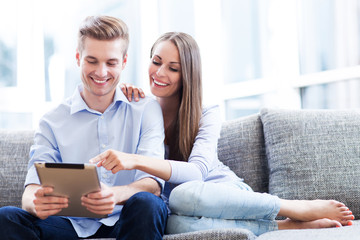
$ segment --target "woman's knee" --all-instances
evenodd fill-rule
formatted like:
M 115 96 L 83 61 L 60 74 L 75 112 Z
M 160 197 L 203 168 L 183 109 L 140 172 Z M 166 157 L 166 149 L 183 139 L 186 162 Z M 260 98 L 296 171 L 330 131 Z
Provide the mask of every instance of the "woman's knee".
M 170 195 L 169 200 L 169 207 L 172 212 L 183 215 L 194 215 L 196 210 L 197 206 L 202 206 L 202 199 L 204 196 L 204 191 L 205 183 L 201 181 L 191 181 L 182 184 L 173 189 Z

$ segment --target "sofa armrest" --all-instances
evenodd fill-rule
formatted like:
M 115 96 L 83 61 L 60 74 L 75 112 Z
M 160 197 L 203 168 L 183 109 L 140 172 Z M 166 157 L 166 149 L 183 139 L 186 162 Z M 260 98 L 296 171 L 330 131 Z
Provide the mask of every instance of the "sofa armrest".
M 23 187 L 27 171 L 27 165 L 29 157 L 29 153 L 30 147 L 33 143 L 34 130 L 0 130 L 0 197 L 0 207 L 5 206 L 12 206 L 21 207 L 21 199 L 23 191 Z

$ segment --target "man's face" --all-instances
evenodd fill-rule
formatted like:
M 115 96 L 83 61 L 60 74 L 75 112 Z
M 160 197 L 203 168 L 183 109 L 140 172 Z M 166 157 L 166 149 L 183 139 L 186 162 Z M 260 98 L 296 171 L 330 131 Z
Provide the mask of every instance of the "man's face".
M 81 78 L 84 85 L 84 90 L 82 94 L 85 101 L 93 101 L 101 97 L 105 97 L 112 100 L 116 87 L 119 82 L 121 73 L 126 64 L 127 56 L 123 57 L 123 40 L 119 39 L 111 40 L 98 40 L 91 38 L 86 38 L 83 43 L 83 48 L 81 52 L 77 51 L 76 54 L 77 63 L 81 70 Z

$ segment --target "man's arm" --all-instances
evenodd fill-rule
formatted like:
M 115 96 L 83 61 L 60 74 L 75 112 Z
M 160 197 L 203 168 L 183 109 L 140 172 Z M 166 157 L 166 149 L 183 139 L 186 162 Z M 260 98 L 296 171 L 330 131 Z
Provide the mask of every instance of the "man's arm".
M 49 187 L 43 187 L 39 185 L 35 184 L 31 184 L 26 186 L 22 198 L 22 208 L 30 213 L 35 216 L 39 217 L 40 219 L 44 219 L 59 212 L 64 208 L 68 207 L 68 199 L 64 197 L 46 196 L 53 192 L 53 188 Z
M 157 196 L 160 196 L 161 192 L 161 188 L 159 184 L 155 179 L 151 178 L 147 177 L 149 178 L 144 178 L 125 186 L 117 186 L 113 187 L 117 204 L 124 204 L 130 197 L 139 192 L 148 192 L 152 193 Z

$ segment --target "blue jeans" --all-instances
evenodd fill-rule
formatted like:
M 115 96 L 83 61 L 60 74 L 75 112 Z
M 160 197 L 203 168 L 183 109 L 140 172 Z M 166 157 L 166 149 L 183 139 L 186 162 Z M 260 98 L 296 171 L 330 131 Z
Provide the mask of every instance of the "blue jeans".
M 257 235 L 270 231 L 277 230 L 278 228 L 275 218 L 280 210 L 280 201 L 278 197 L 263 193 L 253 192 L 251 188 L 241 181 L 230 183 L 219 183 L 195 181 L 191 181 L 180 185 L 173 189 L 170 195 L 169 202 L 169 206 L 171 213 L 168 219 L 166 232 L 171 234 L 201 230 L 225 228 L 245 228 Z
M 119 219 L 113 227 L 102 225 L 94 235 L 88 238 L 105 238 L 128 239 L 162 239 L 166 225 L 167 213 L 167 209 L 165 204 L 159 197 L 147 192 L 141 192 L 132 196 L 125 204 L 123 208 Z M 73 239 L 79 239 L 72 225 L 68 219 L 57 216 L 51 216 L 44 220 L 42 220 L 19 208 L 13 207 L 4 207 L 0 209 L 0 233 L 1 239 L 25 239 L 29 240 L 36 239 L 50 239 L 54 240 Z

